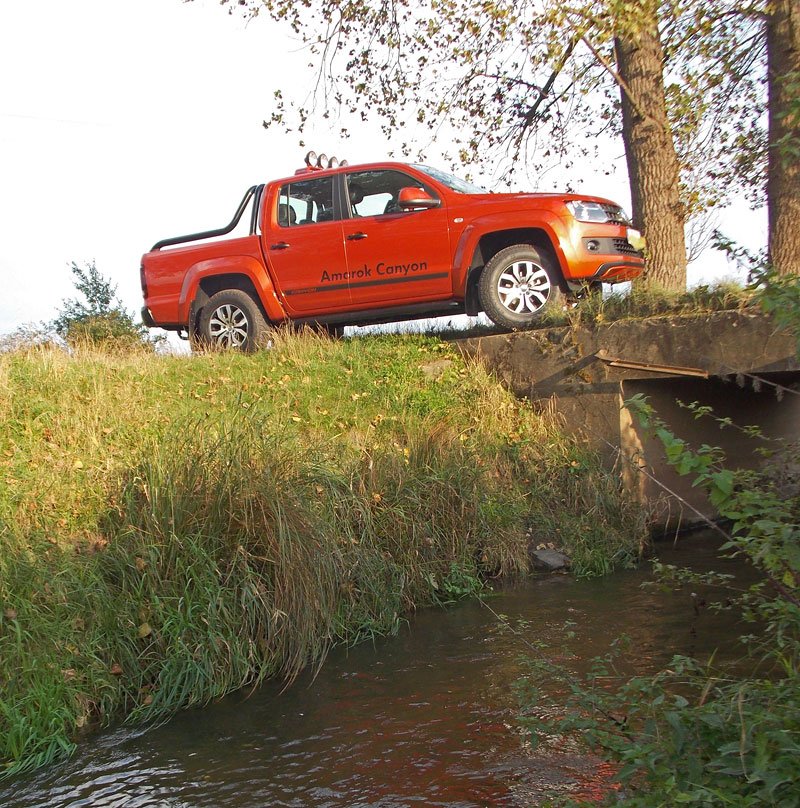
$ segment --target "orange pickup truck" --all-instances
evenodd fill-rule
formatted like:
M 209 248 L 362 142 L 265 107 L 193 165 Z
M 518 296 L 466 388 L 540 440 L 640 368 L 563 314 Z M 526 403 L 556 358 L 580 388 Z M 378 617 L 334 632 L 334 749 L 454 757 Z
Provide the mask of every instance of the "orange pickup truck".
M 310 153 L 306 167 L 287 178 L 249 188 L 227 227 L 159 241 L 142 259 L 143 321 L 147 326 L 175 330 L 195 345 L 252 351 L 267 340 L 270 327 L 281 324 L 308 324 L 336 335 L 343 327 L 483 311 L 496 325 L 513 330 L 531 327 L 558 290 L 572 295 L 587 287 L 633 279 L 643 271 L 642 239 L 619 206 L 604 198 L 556 193 L 491 193 L 435 168 L 393 162 L 319 167 Z M 249 210 L 249 235 L 222 238 L 233 232 Z

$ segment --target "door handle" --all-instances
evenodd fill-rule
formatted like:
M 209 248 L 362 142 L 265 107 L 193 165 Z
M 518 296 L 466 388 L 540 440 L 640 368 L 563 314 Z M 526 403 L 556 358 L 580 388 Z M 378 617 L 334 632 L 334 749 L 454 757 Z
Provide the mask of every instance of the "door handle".
M 357 232 L 348 235 L 346 240 L 362 240 L 367 238 L 368 236 L 365 232 Z
M 270 245 L 270 250 L 283 250 L 289 248 L 290 244 L 286 242 L 282 241 L 277 243 Z

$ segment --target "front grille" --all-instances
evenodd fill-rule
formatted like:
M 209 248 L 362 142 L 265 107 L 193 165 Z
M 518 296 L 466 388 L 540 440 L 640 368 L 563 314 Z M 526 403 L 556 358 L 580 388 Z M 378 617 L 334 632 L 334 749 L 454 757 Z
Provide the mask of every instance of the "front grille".
M 623 210 L 619 206 L 611 204 L 602 204 L 601 206 L 608 217 L 608 221 L 615 224 L 627 226 L 631 224 L 627 218 Z
M 617 253 L 631 255 L 641 255 L 626 239 L 620 238 L 613 238 L 614 246 L 614 251 Z

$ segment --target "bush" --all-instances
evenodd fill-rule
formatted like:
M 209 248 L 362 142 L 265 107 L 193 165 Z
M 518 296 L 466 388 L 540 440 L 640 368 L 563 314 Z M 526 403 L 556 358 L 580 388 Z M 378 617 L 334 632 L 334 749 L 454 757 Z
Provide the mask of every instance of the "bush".
M 93 261 L 82 268 L 72 261 L 71 267 L 75 288 L 84 298 L 65 300 L 57 317 L 48 326 L 71 347 L 85 345 L 121 348 L 147 348 L 152 350 L 159 340 L 154 341 L 149 337 L 147 328 L 143 324 L 137 323 L 116 297 L 116 286 L 102 276 Z

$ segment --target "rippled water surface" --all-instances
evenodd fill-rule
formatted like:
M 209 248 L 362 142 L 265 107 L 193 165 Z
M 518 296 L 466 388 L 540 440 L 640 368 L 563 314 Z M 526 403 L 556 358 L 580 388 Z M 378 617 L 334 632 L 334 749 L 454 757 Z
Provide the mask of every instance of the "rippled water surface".
M 632 637 L 631 665 L 644 670 L 677 652 L 707 654 L 722 637 L 734 638 L 737 628 L 704 611 L 697 617 L 690 595 L 663 595 L 641 590 L 647 568 L 601 580 L 577 582 L 560 575 L 537 578 L 501 592 L 487 602 L 494 611 L 526 623 L 522 634 L 498 631 L 496 615 L 475 601 L 447 610 L 426 610 L 413 616 L 397 637 L 332 652 L 318 676 L 305 675 L 284 691 L 276 683 L 179 716 L 159 727 L 144 729 L 123 727 L 101 733 L 84 742 L 70 761 L 16 781 L 0 783 L 0 806 L 35 808 L 66 806 L 153 808 L 312 806 L 343 808 L 419 806 L 469 807 L 534 805 L 541 785 L 569 787 L 589 765 L 586 759 L 538 758 L 528 752 L 516 727 L 513 684 L 520 674 L 519 656 L 528 650 L 524 640 L 545 640 L 561 648 L 564 621 L 575 623 L 569 649 L 584 659 L 607 651 L 611 639 L 623 633 Z M 714 542 L 698 535 L 682 542 L 678 550 L 662 550 L 667 561 L 703 567 L 712 562 Z

